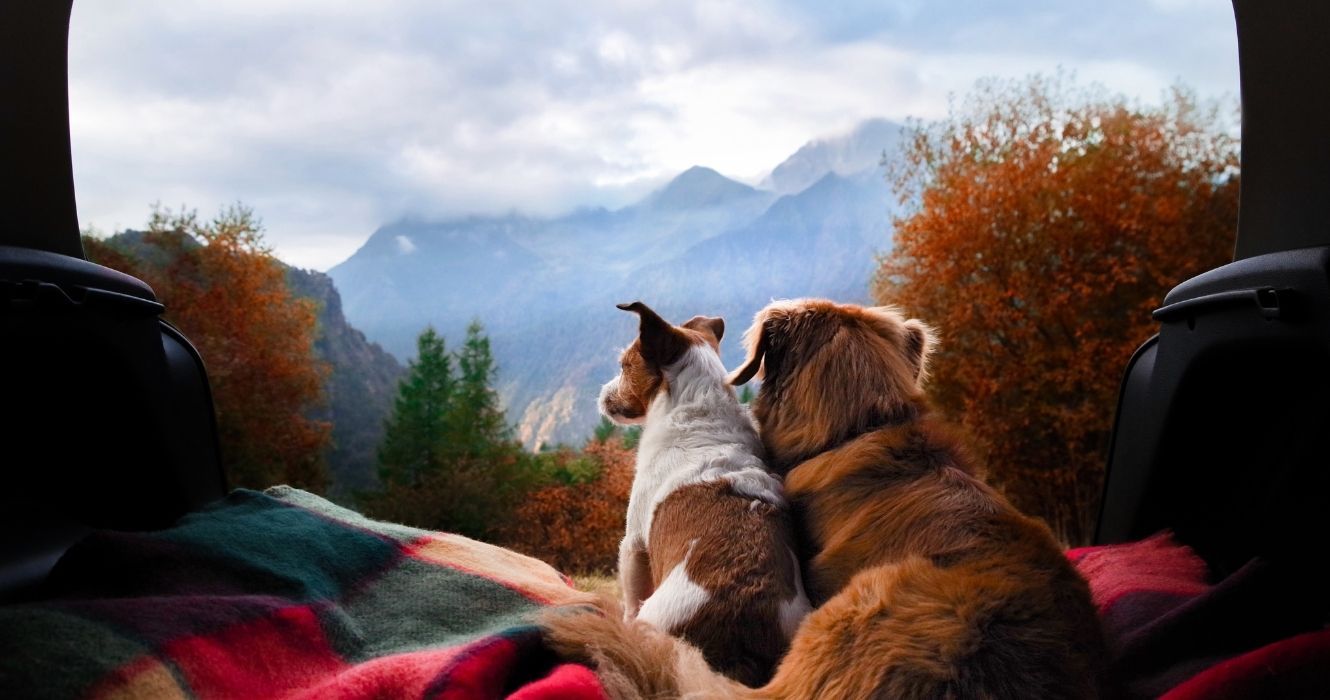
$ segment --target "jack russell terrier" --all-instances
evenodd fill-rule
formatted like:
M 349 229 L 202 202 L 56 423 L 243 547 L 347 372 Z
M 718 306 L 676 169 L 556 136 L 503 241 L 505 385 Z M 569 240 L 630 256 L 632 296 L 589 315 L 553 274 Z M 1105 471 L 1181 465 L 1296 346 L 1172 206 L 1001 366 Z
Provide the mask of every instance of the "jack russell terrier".
M 698 646 L 710 667 L 749 686 L 766 683 L 810 606 L 802 584 L 789 511 L 780 480 L 769 472 L 762 459 L 763 446 L 749 412 L 738 402 L 718 353 L 724 329 L 723 319 L 699 316 L 674 327 L 641 302 L 617 306 L 640 316 L 639 338 L 621 354 L 621 374 L 602 388 L 599 403 L 602 413 L 620 425 L 643 424 L 619 561 L 625 620 L 640 619 Z

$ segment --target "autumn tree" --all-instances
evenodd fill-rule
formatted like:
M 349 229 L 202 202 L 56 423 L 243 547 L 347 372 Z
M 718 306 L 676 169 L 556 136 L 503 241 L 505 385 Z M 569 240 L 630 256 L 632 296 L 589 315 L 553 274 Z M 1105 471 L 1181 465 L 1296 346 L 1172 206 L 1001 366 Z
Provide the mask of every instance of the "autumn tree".
M 619 427 L 606 417 L 602 416 L 601 420 L 594 430 L 592 440 L 597 443 L 604 443 L 608 440 L 616 435 Z
M 1231 259 L 1237 203 L 1237 144 L 1222 127 L 1215 108 L 1202 109 L 1188 92 L 1176 88 L 1162 106 L 1143 107 L 1104 93 L 1072 90 L 1064 79 L 1036 78 L 1017 83 L 985 83 L 946 119 L 930 126 L 916 123 L 890 175 L 905 212 L 895 221 L 894 250 L 883 260 L 875 281 L 875 296 L 935 325 L 942 337 L 930 384 L 935 403 L 970 430 L 988 463 L 990 477 L 1024 510 L 1044 517 L 1067 543 L 1085 543 L 1093 532 L 1119 380 L 1133 350 L 1156 331 L 1151 312 L 1173 285 Z
M 590 439 L 579 455 L 570 451 L 532 457 L 552 462 L 553 468 L 541 470 L 550 478 L 518 504 L 510 521 L 496 532 L 497 539 L 506 546 L 544 560 L 565 573 L 580 574 L 614 572 L 619 542 L 623 535 L 627 504 L 633 480 L 635 454 L 619 435 L 609 434 L 605 440 Z
M 264 238 L 261 223 L 251 209 L 239 204 L 224 208 L 214 220 L 202 221 L 194 211 L 154 208 L 146 232 L 131 240 L 125 236 L 107 241 L 85 236 L 85 249 L 92 260 L 132 274 L 149 283 L 166 307 L 165 318 L 183 331 L 203 357 L 209 376 L 216 411 L 223 463 L 232 485 L 259 488 L 282 482 L 321 492 L 328 484 L 323 452 L 329 438 L 330 425 L 306 417 L 307 410 L 322 400 L 322 379 L 328 368 L 315 355 L 316 309 L 313 301 L 292 295 L 283 270 Z

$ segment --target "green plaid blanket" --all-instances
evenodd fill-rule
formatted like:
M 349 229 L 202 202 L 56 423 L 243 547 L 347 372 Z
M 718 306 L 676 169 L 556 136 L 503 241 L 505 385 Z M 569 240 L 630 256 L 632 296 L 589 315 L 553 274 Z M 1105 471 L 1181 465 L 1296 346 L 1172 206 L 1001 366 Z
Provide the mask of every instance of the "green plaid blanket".
M 461 537 L 373 521 L 303 491 L 279 486 L 262 493 L 241 490 L 164 530 L 146 533 L 97 532 L 71 549 L 52 572 L 43 601 L 0 607 L 0 697 L 324 698 L 433 697 L 602 698 L 604 694 L 589 668 L 559 662 L 543 646 L 532 616 L 544 606 L 585 603 L 568 579 L 538 560 Z

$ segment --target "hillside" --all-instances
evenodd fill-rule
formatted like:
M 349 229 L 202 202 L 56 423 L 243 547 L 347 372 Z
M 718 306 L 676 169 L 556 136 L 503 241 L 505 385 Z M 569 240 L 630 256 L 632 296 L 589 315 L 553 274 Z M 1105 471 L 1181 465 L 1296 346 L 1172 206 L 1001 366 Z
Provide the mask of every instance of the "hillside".
M 313 299 L 319 304 L 316 353 L 331 366 L 323 388 L 328 405 L 317 410 L 314 416 L 332 422 L 332 445 L 327 454 L 332 493 L 337 498 L 376 486 L 376 452 L 384 431 L 384 423 L 391 411 L 397 392 L 397 383 L 404 371 L 400 363 L 377 344 L 369 342 L 363 333 L 349 325 L 343 315 L 341 298 L 330 277 L 317 271 L 289 268 L 287 274 L 288 283 L 295 294 Z
M 326 455 L 330 474 L 332 494 L 337 497 L 349 496 L 355 491 L 376 485 L 376 451 L 397 390 L 397 382 L 404 370 L 400 363 L 377 344 L 368 341 L 363 333 L 349 325 L 343 315 L 341 298 L 330 277 L 321 272 L 285 267 L 287 282 L 294 294 L 314 300 L 318 306 L 315 348 L 317 355 L 329 364 L 330 370 L 323 387 L 327 404 L 312 410 L 312 417 L 332 422 L 332 443 Z M 126 230 L 108 238 L 106 243 L 132 257 L 162 265 L 164 253 L 161 248 L 146 243 L 142 231 Z M 188 245 L 198 245 L 190 239 Z
M 690 168 L 640 202 L 618 210 L 584 209 L 562 217 L 544 219 L 520 216 L 468 217 L 438 222 L 402 221 L 380 227 L 360 250 L 328 273 L 344 295 L 346 319 L 400 358 L 413 355 L 416 334 L 431 324 L 456 344 L 467 322 L 478 317 L 489 331 L 499 368 L 499 390 L 518 437 L 531 448 L 554 442 L 580 443 L 598 422 L 594 400 L 600 384 L 614 375 L 618 350 L 634 337 L 634 318 L 614 308 L 614 303 L 641 299 L 677 321 L 699 313 L 725 316 L 730 328 L 722 348 L 728 365 L 740 361 L 738 339 L 756 310 L 772 298 L 811 295 L 865 301 L 876 255 L 889 249 L 891 198 L 877 163 L 883 150 L 894 147 L 898 127 L 876 119 L 843 136 L 811 142 L 772 171 L 773 189 L 756 189 L 701 166 Z

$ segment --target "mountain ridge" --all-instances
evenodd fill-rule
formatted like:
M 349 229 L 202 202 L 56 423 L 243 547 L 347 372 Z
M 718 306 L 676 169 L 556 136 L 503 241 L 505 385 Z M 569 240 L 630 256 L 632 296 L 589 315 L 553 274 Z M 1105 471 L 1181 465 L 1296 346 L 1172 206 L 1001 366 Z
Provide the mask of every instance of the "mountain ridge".
M 478 317 L 490 335 L 499 369 L 498 389 L 518 438 L 530 447 L 583 440 L 598 421 L 594 399 L 600 383 L 614 376 L 618 350 L 632 339 L 636 323 L 613 304 L 640 298 L 676 322 L 698 313 L 725 316 L 734 330 L 721 349 L 727 365 L 739 362 L 738 331 L 770 298 L 813 295 L 865 302 L 877 255 L 889 249 L 892 201 L 877 160 L 891 144 L 878 142 L 895 126 L 887 122 L 857 130 L 833 147 L 814 148 L 814 140 L 775 167 L 773 177 L 786 185 L 821 168 L 800 190 L 786 193 L 748 186 L 705 166 L 692 166 L 640 201 L 615 210 L 586 206 L 559 217 L 461 217 L 434 222 L 403 220 L 382 226 L 358 252 L 328 272 L 344 296 L 348 321 L 404 359 L 414 352 L 415 335 L 431 324 L 450 341 L 460 341 L 467 322 Z M 854 172 L 851 164 L 870 164 Z M 495 261 L 495 250 L 507 252 Z

